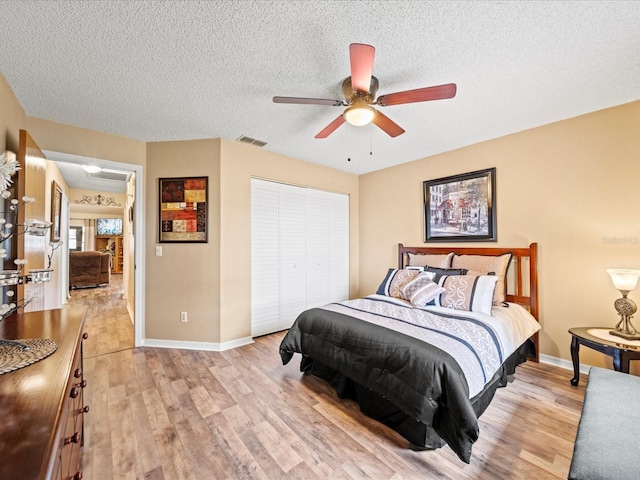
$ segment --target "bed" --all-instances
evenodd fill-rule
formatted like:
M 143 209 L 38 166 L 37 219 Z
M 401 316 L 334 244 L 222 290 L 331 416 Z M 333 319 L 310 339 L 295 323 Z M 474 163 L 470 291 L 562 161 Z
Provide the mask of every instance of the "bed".
M 472 446 L 479 436 L 478 418 L 489 405 L 498 387 L 506 386 L 517 365 L 527 360 L 538 361 L 538 321 L 537 244 L 533 243 L 528 248 L 412 247 L 398 246 L 398 267 L 389 269 L 376 294 L 307 310 L 300 314 L 281 342 L 280 353 L 283 364 L 287 364 L 296 352 L 301 354 L 300 370 L 328 381 L 336 390 L 339 397 L 355 399 L 363 413 L 387 425 L 402 435 L 412 449 L 436 449 L 448 444 L 463 462 L 470 463 Z

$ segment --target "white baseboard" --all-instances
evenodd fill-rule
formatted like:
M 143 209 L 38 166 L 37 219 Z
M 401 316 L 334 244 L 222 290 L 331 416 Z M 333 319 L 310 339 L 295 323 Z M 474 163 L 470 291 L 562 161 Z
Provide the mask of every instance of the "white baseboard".
M 573 364 L 571 361 L 543 354 L 540 354 L 539 357 L 540 362 L 568 370 L 573 371 Z M 591 365 L 580 363 L 580 373 L 583 374 L 588 375 Z
M 144 339 L 141 346 L 148 347 L 169 348 L 191 350 L 214 351 L 218 352 L 235 348 L 253 343 L 253 339 L 250 337 L 245 337 L 227 342 L 219 343 L 187 341 L 168 340 L 156 339 Z

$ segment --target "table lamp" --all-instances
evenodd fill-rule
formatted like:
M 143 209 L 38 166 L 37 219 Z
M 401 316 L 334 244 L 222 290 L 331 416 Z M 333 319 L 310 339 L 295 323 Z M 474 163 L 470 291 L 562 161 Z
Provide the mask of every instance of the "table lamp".
M 640 270 L 628 269 L 606 269 L 611 277 L 614 287 L 622 292 L 622 297 L 615 301 L 614 305 L 621 319 L 616 325 L 614 330 L 609 331 L 610 334 L 629 340 L 640 340 L 640 335 L 632 325 L 631 320 L 637 309 L 636 303 L 628 298 L 628 293 L 636 288 L 640 274 Z

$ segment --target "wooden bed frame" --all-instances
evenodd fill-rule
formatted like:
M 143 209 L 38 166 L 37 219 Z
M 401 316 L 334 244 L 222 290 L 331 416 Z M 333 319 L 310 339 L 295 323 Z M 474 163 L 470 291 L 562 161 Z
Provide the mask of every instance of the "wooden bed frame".
M 403 268 L 409 264 L 409 253 L 416 254 L 446 254 L 453 252 L 459 255 L 475 255 L 496 256 L 511 253 L 512 257 L 507 273 L 507 290 L 506 301 L 519 304 L 527 308 L 534 318 L 538 321 L 538 287 L 537 264 L 537 243 L 531 243 L 528 248 L 512 248 L 458 247 L 405 247 L 402 243 L 398 243 L 398 268 Z M 537 332 L 531 338 L 535 346 L 535 357 L 529 357 L 532 361 L 539 362 L 539 336 Z

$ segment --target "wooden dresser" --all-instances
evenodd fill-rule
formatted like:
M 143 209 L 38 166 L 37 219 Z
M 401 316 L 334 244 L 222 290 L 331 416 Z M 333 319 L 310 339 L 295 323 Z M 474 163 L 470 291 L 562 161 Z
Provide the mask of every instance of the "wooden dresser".
M 52 355 L 34 364 L 0 376 L 0 479 L 52 479 L 56 480 L 81 479 L 80 452 L 83 441 L 84 422 L 83 418 L 88 409 L 84 404 L 83 388 L 87 385 L 83 373 L 82 346 L 85 311 L 85 307 L 71 307 L 61 309 L 17 314 L 0 321 L 0 339 L 45 338 L 54 340 L 59 347 Z

